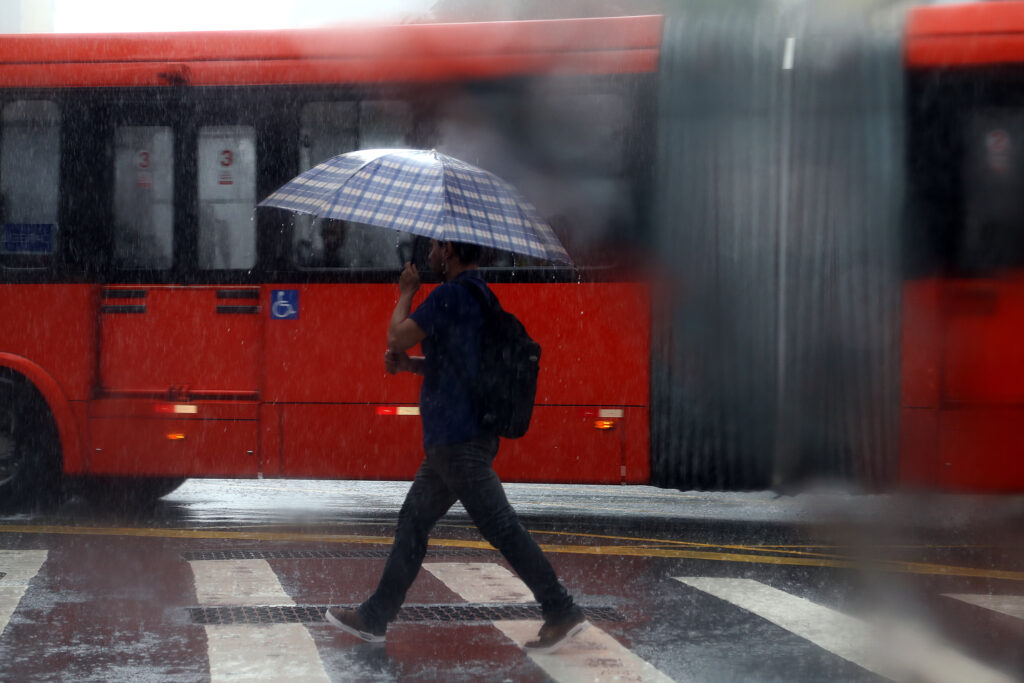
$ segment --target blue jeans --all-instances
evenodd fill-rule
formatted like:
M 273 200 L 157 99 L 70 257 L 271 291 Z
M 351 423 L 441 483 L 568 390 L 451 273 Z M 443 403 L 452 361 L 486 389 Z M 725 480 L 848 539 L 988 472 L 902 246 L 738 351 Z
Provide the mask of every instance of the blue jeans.
M 492 467 L 499 443 L 498 436 L 485 436 L 467 442 L 429 448 L 400 510 L 396 536 L 377 589 L 358 609 L 365 624 L 372 629 L 380 629 L 395 619 L 410 587 L 419 571 L 426 552 L 429 534 L 435 524 L 457 500 L 461 502 L 485 539 L 501 552 L 513 569 L 527 585 L 540 605 L 545 619 L 559 619 L 578 610 L 569 594 L 559 581 L 551 565 L 537 544 L 521 524 L 506 497 L 500 481 Z

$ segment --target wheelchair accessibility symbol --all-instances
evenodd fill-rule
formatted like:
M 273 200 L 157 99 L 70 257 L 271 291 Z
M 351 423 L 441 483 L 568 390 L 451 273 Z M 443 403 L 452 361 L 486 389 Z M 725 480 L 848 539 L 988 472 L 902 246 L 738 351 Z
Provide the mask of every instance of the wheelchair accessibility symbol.
M 289 290 L 272 290 L 271 294 L 270 317 L 275 320 L 298 319 L 299 313 L 298 290 L 291 289 Z

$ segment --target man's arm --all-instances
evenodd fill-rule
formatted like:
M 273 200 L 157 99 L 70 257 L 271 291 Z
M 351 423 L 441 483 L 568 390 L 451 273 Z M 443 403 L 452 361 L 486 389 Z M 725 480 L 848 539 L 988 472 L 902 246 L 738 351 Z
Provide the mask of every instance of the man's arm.
M 399 285 L 400 296 L 394 310 L 389 323 L 387 339 L 389 351 L 403 352 L 416 345 L 425 338 L 426 333 L 410 316 L 413 298 L 420 285 L 419 275 L 412 263 L 407 263 L 400 276 Z
M 408 356 L 405 352 L 389 351 L 386 352 L 385 363 L 385 369 L 390 374 L 395 374 L 398 372 L 408 372 L 420 375 L 424 375 L 424 357 L 420 356 Z

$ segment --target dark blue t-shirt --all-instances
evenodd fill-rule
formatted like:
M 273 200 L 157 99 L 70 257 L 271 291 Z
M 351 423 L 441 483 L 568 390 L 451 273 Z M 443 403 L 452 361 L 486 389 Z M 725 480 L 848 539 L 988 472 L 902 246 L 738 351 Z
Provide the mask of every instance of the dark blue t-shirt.
M 478 271 L 474 269 L 461 272 L 453 281 L 439 285 L 410 316 L 427 335 L 420 344 L 424 353 L 424 377 L 420 394 L 420 409 L 423 427 L 423 440 L 425 448 L 469 441 L 486 433 L 482 428 L 467 385 L 472 386 L 479 376 L 480 346 L 483 324 L 483 313 L 478 302 L 460 281 L 467 281 L 473 286 L 482 288 L 488 296 L 492 296 Z M 455 371 L 456 364 L 461 369 L 462 379 Z

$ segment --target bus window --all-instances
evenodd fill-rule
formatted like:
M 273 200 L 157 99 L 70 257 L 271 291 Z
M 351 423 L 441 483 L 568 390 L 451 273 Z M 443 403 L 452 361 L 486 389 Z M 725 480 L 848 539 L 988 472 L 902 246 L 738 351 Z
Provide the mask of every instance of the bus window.
M 1024 266 L 1024 114 L 1017 110 L 983 110 L 973 114 L 966 128 L 965 153 L 965 214 L 957 251 L 959 271 L 967 274 L 990 275 L 1002 269 Z
M 300 166 L 303 171 L 337 155 L 356 149 L 358 109 L 354 102 L 311 102 L 303 106 L 301 113 L 301 127 Z
M 356 149 L 357 139 L 358 107 L 354 101 L 340 102 L 309 102 L 302 107 L 300 118 L 300 170 L 304 171 L 335 156 Z M 326 234 L 328 254 L 320 240 L 322 231 L 319 225 L 314 225 L 314 216 L 298 213 L 294 218 L 295 253 L 297 265 L 304 267 L 341 267 L 325 265 L 334 262 L 331 247 L 331 227 Z
M 199 253 L 199 266 L 203 269 L 249 269 L 255 264 L 256 252 L 254 209 L 256 202 L 255 173 L 255 132 L 251 126 L 205 126 L 200 129 L 198 141 Z
M 640 237 L 633 189 L 637 181 L 628 172 L 630 150 L 628 136 L 633 123 L 632 100 L 620 91 L 590 92 L 567 92 L 555 82 L 509 90 L 468 90 L 444 103 L 438 118 L 438 149 L 491 171 L 512 184 L 533 204 L 555 232 L 577 266 L 592 268 L 609 268 L 623 263 L 637 250 Z M 545 266 L 542 262 L 498 252 L 483 257 L 481 267 L 518 267 Z
M 409 148 L 414 124 L 412 110 L 408 103 L 398 100 L 367 100 L 359 104 L 360 142 L 359 149 L 394 148 Z
M 0 262 L 6 267 L 45 267 L 57 250 L 61 115 L 56 103 L 49 101 L 18 101 L 4 105 L 0 133 L 0 239 Z
M 630 217 L 637 215 L 631 192 L 634 181 L 627 174 L 630 151 L 627 146 L 632 117 L 632 101 L 622 92 L 565 92 L 554 83 L 545 83 L 531 90 L 525 132 L 538 158 L 540 167 L 553 170 L 553 182 L 528 176 L 517 180 L 552 226 L 577 265 L 597 268 L 611 266 L 623 260 L 628 252 L 637 248 L 638 231 Z
M 317 218 L 309 222 L 309 230 L 296 246 L 297 265 L 304 269 L 382 270 L 400 269 L 403 250 L 413 240 L 408 234 L 385 228 L 347 221 Z
M 533 94 L 533 105 L 526 110 L 527 122 L 525 130 L 538 154 L 546 155 L 548 164 L 571 169 L 584 175 L 619 176 L 625 172 L 628 155 L 626 144 L 632 115 L 631 102 L 621 93 L 590 93 L 570 94 L 557 90 L 550 92 L 550 88 L 536 88 Z M 586 112 L 586 116 L 580 116 L 580 112 Z
M 169 126 L 124 126 L 116 128 L 114 146 L 115 179 L 114 196 L 114 265 L 121 269 L 163 270 L 171 267 L 173 243 L 173 134 Z
M 358 138 L 364 141 L 360 148 L 403 147 L 413 123 L 408 105 L 399 101 L 366 101 L 358 105 L 354 102 L 314 102 L 304 105 L 301 115 L 300 165 L 303 171 L 334 156 L 356 149 Z M 295 219 L 295 262 L 300 268 L 316 270 L 367 270 L 398 269 L 400 265 L 400 244 L 410 240 L 397 231 L 346 221 L 315 219 L 311 216 L 297 215 Z

